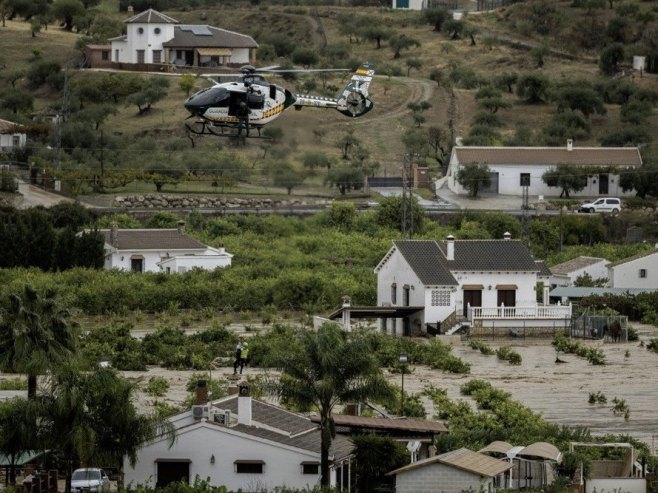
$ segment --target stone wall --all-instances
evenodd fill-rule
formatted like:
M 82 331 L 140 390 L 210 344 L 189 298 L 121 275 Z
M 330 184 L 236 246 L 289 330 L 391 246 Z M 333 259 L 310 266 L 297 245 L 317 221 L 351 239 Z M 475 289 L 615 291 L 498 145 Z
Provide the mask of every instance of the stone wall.
M 112 207 L 131 209 L 181 209 L 195 208 L 220 209 L 238 209 L 242 208 L 257 209 L 276 209 L 307 206 L 308 207 L 326 206 L 331 201 L 325 200 L 306 200 L 296 199 L 284 200 L 264 198 L 240 198 L 217 196 L 189 196 L 154 194 L 145 194 L 130 196 L 118 196 L 114 198 Z

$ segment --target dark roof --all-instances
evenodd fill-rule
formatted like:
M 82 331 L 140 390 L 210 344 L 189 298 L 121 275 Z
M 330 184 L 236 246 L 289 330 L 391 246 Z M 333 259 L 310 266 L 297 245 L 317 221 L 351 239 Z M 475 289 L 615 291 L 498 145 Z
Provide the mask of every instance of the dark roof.
M 390 475 L 406 472 L 417 468 L 436 463 L 440 463 L 454 467 L 484 477 L 494 477 L 512 468 L 512 464 L 506 461 L 497 459 L 465 448 L 460 449 L 449 452 L 423 460 L 415 462 L 391 472 Z
M 552 266 L 550 270 L 552 274 L 558 274 L 565 275 L 588 266 L 598 263 L 602 261 L 606 261 L 606 259 L 594 257 L 584 256 L 580 256 L 565 262 Z
M 231 48 L 257 48 L 259 44 L 250 36 L 227 30 L 211 26 L 176 25 L 174 29 L 174 37 L 168 41 L 163 43 L 163 47 L 176 48 L 189 48 L 208 47 Z
M 129 18 L 124 21 L 126 23 L 168 24 L 177 24 L 180 22 L 175 19 L 159 12 L 153 9 L 149 9 Z
M 538 277 L 550 277 L 552 274 L 551 269 L 546 265 L 545 261 L 541 260 L 535 260 L 536 264 L 539 270 L 538 275 Z
M 298 435 L 316 429 L 318 426 L 305 417 L 273 405 L 252 398 L 252 420 L 263 425 L 281 430 L 291 435 Z M 233 396 L 227 399 L 215 402 L 214 406 L 221 409 L 229 410 L 237 416 L 238 410 L 238 396 Z
M 184 233 L 180 233 L 177 229 L 118 229 L 118 245 L 112 245 L 110 229 L 104 229 L 99 231 L 103 236 L 106 243 L 120 250 L 150 250 L 154 249 L 175 250 L 187 250 L 194 249 L 205 250 L 207 246 L 195 239 Z
M 575 147 L 570 151 L 565 147 L 488 147 L 470 146 L 468 147 L 455 147 L 455 152 L 460 164 L 471 164 L 480 163 L 493 165 L 497 164 L 526 165 L 533 164 L 554 165 L 563 164 L 581 166 L 593 165 L 600 166 L 640 166 L 642 161 L 638 147 Z
M 409 264 L 411 268 L 424 285 L 457 285 L 459 284 L 447 268 L 445 257 L 442 253 L 437 242 L 432 240 L 401 240 L 393 242 L 395 246 Z
M 446 261 L 448 268 L 453 271 L 539 271 L 534 259 L 525 245 L 519 240 L 506 240 L 455 240 L 455 246 L 454 261 Z M 446 252 L 446 242 L 442 241 L 440 245 L 442 252 Z
M 332 415 L 336 426 L 347 426 L 355 428 L 360 428 L 390 430 L 435 433 L 443 433 L 447 432 L 447 428 L 440 422 L 405 418 L 396 419 L 381 417 L 370 417 L 346 415 Z M 313 422 L 320 422 L 320 416 L 310 416 Z

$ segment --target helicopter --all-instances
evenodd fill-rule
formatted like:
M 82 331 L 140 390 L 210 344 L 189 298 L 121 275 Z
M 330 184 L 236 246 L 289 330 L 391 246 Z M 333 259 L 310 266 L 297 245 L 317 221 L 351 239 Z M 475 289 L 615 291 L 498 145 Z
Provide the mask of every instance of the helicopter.
M 231 82 L 217 83 L 213 86 L 198 91 L 185 101 L 184 106 L 195 121 L 185 125 L 191 133 L 202 135 L 229 136 L 241 136 L 244 129 L 246 137 L 267 138 L 260 133 L 264 126 L 276 119 L 288 108 L 293 107 L 298 111 L 307 106 L 319 108 L 332 108 L 349 117 L 359 117 L 370 111 L 374 105 L 368 94 L 369 86 L 376 70 L 370 63 L 362 63 L 354 72 L 349 82 L 337 99 L 315 96 L 294 94 L 287 89 L 270 83 L 251 64 L 241 68 L 238 80 Z M 268 70 L 273 73 L 291 72 L 287 71 Z M 250 129 L 255 129 L 257 135 L 250 134 Z M 311 70 L 301 70 L 306 73 Z

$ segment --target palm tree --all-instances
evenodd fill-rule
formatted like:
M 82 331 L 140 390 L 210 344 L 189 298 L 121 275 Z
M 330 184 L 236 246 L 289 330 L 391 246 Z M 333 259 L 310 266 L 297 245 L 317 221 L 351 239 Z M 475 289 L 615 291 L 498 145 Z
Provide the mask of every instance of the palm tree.
M 301 411 L 316 409 L 320 415 L 321 439 L 321 486 L 325 487 L 329 485 L 329 452 L 335 432 L 332 410 L 338 402 L 357 402 L 372 398 L 386 398 L 391 396 L 391 388 L 386 382 L 372 350 L 364 339 L 352 339 L 335 324 L 325 324 L 317 332 L 305 331 L 298 333 L 299 345 L 291 343 L 290 347 L 299 349 L 290 352 L 281 358 L 278 365 L 282 372 L 278 389 L 283 400 Z
M 60 304 L 56 291 L 48 289 L 42 295 L 29 285 L 25 285 L 23 291 L 9 295 L 9 306 L 0 315 L 0 370 L 16 373 L 25 373 L 28 377 L 28 399 L 32 399 L 36 396 L 37 386 L 37 377 L 55 368 L 73 356 L 75 352 L 77 335 L 76 326 L 70 322 L 70 312 Z

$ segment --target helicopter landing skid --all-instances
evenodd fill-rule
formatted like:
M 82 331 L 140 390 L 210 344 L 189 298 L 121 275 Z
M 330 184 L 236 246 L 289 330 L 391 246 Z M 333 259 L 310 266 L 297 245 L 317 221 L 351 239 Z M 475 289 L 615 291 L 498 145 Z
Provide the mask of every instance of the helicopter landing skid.
M 205 121 L 197 121 L 191 125 L 186 123 L 185 126 L 190 132 L 199 135 L 210 135 L 222 137 L 265 139 L 270 139 L 272 138 L 261 134 L 262 127 L 251 126 L 248 132 L 242 125 L 236 124 L 212 124 Z M 256 135 L 253 134 L 255 130 Z

